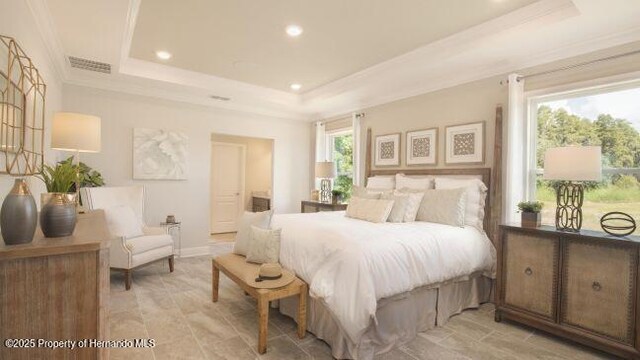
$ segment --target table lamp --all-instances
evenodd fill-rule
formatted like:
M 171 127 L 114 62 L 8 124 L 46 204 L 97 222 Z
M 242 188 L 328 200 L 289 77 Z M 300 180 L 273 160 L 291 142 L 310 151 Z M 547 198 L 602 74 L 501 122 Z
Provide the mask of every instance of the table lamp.
M 322 162 L 316 162 L 315 169 L 315 177 L 321 179 L 320 196 L 320 202 L 330 203 L 332 195 L 331 192 L 331 179 L 335 177 L 336 169 L 334 163 L 329 161 Z
M 600 181 L 602 172 L 601 159 L 601 146 L 570 146 L 551 148 L 546 151 L 544 161 L 544 171 L 543 180 L 559 180 L 563 182 L 556 188 L 556 196 L 557 204 L 555 221 L 557 230 L 578 232 L 582 225 L 582 206 L 584 198 L 584 188 L 581 181 Z
M 63 112 L 59 112 L 54 115 L 52 127 L 51 144 L 52 149 L 76 152 L 77 164 L 80 165 L 80 152 L 100 152 L 101 148 L 101 119 L 96 116 L 75 113 Z M 80 185 L 79 182 L 79 174 L 76 175 L 76 197 L 78 194 Z

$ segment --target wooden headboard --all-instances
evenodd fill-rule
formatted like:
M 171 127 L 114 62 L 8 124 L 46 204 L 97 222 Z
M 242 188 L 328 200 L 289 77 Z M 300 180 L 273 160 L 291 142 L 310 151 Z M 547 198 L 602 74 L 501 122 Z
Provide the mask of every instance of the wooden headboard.
M 501 215 L 501 157 L 502 121 L 502 106 L 496 107 L 496 141 L 494 151 L 494 163 L 498 164 L 493 168 L 445 168 L 395 169 L 372 169 L 372 139 L 371 128 L 367 129 L 365 172 L 365 180 L 369 177 L 373 176 L 402 174 L 409 175 L 454 176 L 475 176 L 481 179 L 488 189 L 485 203 L 484 228 L 488 236 L 495 245 L 496 243 Z

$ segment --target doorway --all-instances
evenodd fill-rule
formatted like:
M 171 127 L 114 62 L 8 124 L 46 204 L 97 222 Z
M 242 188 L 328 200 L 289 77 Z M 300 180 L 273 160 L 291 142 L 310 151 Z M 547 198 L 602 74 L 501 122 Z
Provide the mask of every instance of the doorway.
M 238 220 L 244 211 L 266 211 L 265 204 L 272 210 L 273 158 L 274 139 L 269 139 L 219 134 L 213 133 L 211 137 L 212 144 L 211 161 L 211 216 L 210 229 L 211 234 L 223 234 L 211 238 L 215 241 L 226 241 L 229 237 L 225 234 L 236 232 L 238 227 Z
M 211 225 L 211 234 L 233 232 L 237 231 L 238 225 L 238 220 L 244 209 L 245 168 L 246 156 L 246 146 L 241 144 L 217 142 L 212 142 L 211 163 L 211 194 L 212 198 Z

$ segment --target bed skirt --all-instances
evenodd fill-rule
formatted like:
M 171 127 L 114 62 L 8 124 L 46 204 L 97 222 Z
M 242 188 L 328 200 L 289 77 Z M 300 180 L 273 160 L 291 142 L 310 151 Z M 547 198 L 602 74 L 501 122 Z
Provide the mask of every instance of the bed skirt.
M 465 309 L 478 307 L 482 303 L 490 301 L 491 296 L 492 282 L 490 278 L 478 274 L 470 277 L 433 286 L 433 285 L 423 287 L 379 301 L 376 313 L 377 323 L 372 322 L 358 343 L 351 341 L 325 306 L 323 302 L 309 297 L 307 323 L 308 331 L 329 344 L 332 350 L 332 355 L 338 359 L 373 359 L 374 355 L 384 353 L 415 338 L 418 332 L 422 332 L 445 324 L 450 317 L 461 312 Z M 297 311 L 297 298 L 280 299 L 280 312 L 294 318 Z

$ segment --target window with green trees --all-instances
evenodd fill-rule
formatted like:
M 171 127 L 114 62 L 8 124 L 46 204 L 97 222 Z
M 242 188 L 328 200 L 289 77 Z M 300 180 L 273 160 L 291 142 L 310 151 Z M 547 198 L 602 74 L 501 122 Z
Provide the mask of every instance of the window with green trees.
M 583 208 L 584 229 L 600 230 L 599 220 L 601 216 L 610 211 L 624 211 L 640 222 L 640 105 L 640 88 L 574 98 L 539 103 L 537 110 L 536 173 L 536 199 L 544 202 L 543 223 L 554 224 L 555 214 L 555 182 L 542 180 L 544 155 L 546 150 L 552 147 L 572 145 L 593 145 L 602 147 L 603 169 L 603 178 L 601 182 L 591 182 L 586 184 L 585 201 Z M 635 234 L 640 234 L 639 228 Z
M 353 136 L 351 131 L 328 135 L 328 144 L 330 148 L 331 158 L 336 165 L 336 177 L 334 180 L 333 188 L 343 192 L 343 199 L 346 200 L 350 199 L 353 183 Z

